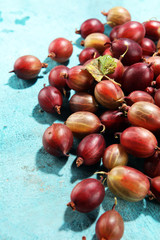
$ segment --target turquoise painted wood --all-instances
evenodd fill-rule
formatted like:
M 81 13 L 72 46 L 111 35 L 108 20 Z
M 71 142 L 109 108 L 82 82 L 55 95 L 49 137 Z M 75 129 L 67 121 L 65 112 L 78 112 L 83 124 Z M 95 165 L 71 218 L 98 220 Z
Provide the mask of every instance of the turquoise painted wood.
M 62 115 L 60 116 L 40 112 L 37 97 L 38 93 L 44 84 L 48 84 L 48 72 L 57 64 L 47 58 L 48 46 L 53 39 L 59 37 L 64 37 L 74 42 L 74 52 L 68 64 L 68 68 L 78 64 L 78 55 L 81 50 L 80 43 L 81 39 L 79 35 L 74 34 L 75 28 L 79 28 L 81 23 L 88 18 L 98 18 L 105 23 L 105 18 L 100 14 L 101 10 L 107 10 L 114 6 L 124 6 L 130 11 L 133 20 L 144 21 L 154 17 L 160 20 L 159 9 L 159 1 L 149 1 L 145 0 L 125 1 L 94 0 L 90 1 L 83 0 L 79 1 L 75 0 L 62 1 L 50 0 L 41 1 L 31 0 L 13 0 L 0 0 L 0 47 L 1 73 L 0 90 L 1 88 L 0 101 L 1 112 L 0 121 L 0 240 L 81 240 L 82 236 L 86 236 L 88 240 L 96 240 L 95 233 L 95 223 L 99 216 L 105 211 L 111 209 L 113 202 L 113 196 L 107 189 L 105 199 L 99 208 L 90 213 L 86 214 L 71 211 L 66 205 L 70 198 L 70 193 L 73 187 L 81 180 L 88 177 L 94 177 L 95 168 L 88 169 L 84 167 L 77 169 L 75 163 L 75 156 L 73 151 L 68 160 L 56 158 L 46 153 L 42 147 L 42 135 L 46 128 L 54 122 L 61 122 L 65 121 L 68 113 L 67 107 L 63 106 Z M 118 199 L 118 204 L 117 209 L 124 219 L 125 223 L 125 231 L 122 240 L 160 240 L 160 205 L 155 202 L 150 202 L 146 200 L 135 203 L 131 203 Z M 46 70 L 42 70 L 37 81 L 24 81 L 18 78 L 13 74 L 8 73 L 13 67 L 14 61 L 19 57 L 26 54 L 31 54 L 36 56 L 42 61 L 48 62 L 49 66 Z M 106 33 L 109 33 L 110 28 L 106 28 Z

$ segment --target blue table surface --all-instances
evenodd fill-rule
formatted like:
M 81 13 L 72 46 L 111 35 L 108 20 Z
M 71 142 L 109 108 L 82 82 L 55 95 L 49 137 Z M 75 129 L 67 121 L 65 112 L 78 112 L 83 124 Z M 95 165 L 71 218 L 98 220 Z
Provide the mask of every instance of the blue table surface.
M 88 18 L 97 18 L 104 22 L 106 18 L 100 14 L 102 10 L 107 10 L 115 6 L 122 6 L 128 9 L 132 15 L 132 19 L 142 22 L 153 17 L 160 19 L 159 12 L 159 1 L 149 1 L 145 0 L 125 1 L 94 0 L 90 1 L 64 0 L 59 1 L 53 0 L 38 1 L 34 0 L 4 0 L 0 2 L 0 39 L 1 51 L 0 55 L 1 65 L 1 81 L 0 105 L 1 109 L 0 124 L 0 240 L 81 240 L 82 236 L 86 236 L 88 240 L 96 240 L 95 231 L 95 225 L 97 220 L 100 215 L 112 207 L 114 199 L 112 195 L 107 188 L 105 199 L 98 209 L 90 213 L 86 214 L 75 212 L 65 206 L 70 199 L 70 193 L 73 187 L 81 180 L 88 177 L 96 177 L 94 174 L 94 167 L 90 169 L 84 167 L 77 169 L 75 163 L 76 155 L 71 154 L 68 160 L 56 158 L 46 153 L 42 146 L 42 137 L 44 130 L 54 122 L 65 122 L 67 115 L 67 111 L 63 107 L 61 116 L 54 115 L 39 112 L 40 108 L 38 104 L 37 96 L 44 83 L 48 85 L 48 76 L 50 69 L 57 65 L 57 63 L 47 58 L 48 48 L 51 41 L 58 37 L 64 37 L 73 41 L 74 47 L 74 52 L 68 64 L 68 68 L 79 64 L 78 55 L 82 49 L 80 45 L 81 37 L 74 33 L 75 28 L 79 28 L 81 23 Z M 122 215 L 125 223 L 125 230 L 122 240 L 160 240 L 160 205 L 155 202 L 150 202 L 146 200 L 135 203 L 131 203 L 118 199 L 117 211 Z M 30 54 L 37 56 L 42 62 L 47 61 L 50 66 L 45 70 L 43 69 L 40 74 L 41 78 L 36 81 L 24 81 L 18 78 L 13 74 L 8 73 L 12 68 L 15 61 L 19 56 Z M 107 34 L 111 28 L 106 27 Z

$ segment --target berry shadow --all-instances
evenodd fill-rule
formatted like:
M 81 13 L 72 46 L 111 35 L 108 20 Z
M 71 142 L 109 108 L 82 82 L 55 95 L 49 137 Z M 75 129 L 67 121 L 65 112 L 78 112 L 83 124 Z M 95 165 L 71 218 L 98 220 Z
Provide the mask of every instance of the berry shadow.
M 91 176 L 96 172 L 100 170 L 100 163 L 94 164 L 96 165 L 88 166 L 82 165 L 79 167 L 77 167 L 76 162 L 76 158 L 78 157 L 76 157 L 72 164 L 71 169 L 71 177 L 70 182 L 73 183 L 78 180 L 81 180 L 87 178 Z
M 32 116 L 38 123 L 43 124 L 47 124 L 51 125 L 56 121 L 61 122 L 65 122 L 71 113 L 70 109 L 68 105 L 68 100 L 67 98 L 63 98 L 63 104 L 61 108 L 61 114 L 56 113 L 56 112 L 52 114 L 50 113 L 48 113 L 42 110 L 39 104 L 38 104 L 34 107 L 32 112 Z
M 98 216 L 99 212 L 99 207 L 92 211 L 93 212 L 85 213 L 81 213 L 77 211 L 73 211 L 70 207 L 67 207 L 67 208 L 64 215 L 64 222 L 62 226 L 61 226 L 59 230 L 62 231 L 66 231 L 71 230 L 75 232 L 80 232 L 90 227 L 96 220 Z
M 140 215 L 149 216 L 150 216 L 157 221 L 160 222 L 159 207 L 159 203 L 154 200 L 150 201 L 147 197 L 144 199 L 140 201 L 136 202 L 129 202 L 124 200 L 117 197 L 117 202 L 116 211 L 118 211 L 122 217 L 124 221 L 128 222 L 137 219 Z M 111 210 L 114 203 L 114 197 L 115 197 L 108 188 L 106 190 L 105 197 L 102 203 L 102 206 L 105 212 L 106 211 Z
M 83 50 L 84 48 L 84 46 L 81 46 L 81 41 L 85 40 L 81 37 L 79 37 L 76 41 L 72 43 L 73 45 Z
M 132 221 L 138 218 L 140 214 L 141 214 L 145 211 L 144 210 L 145 205 L 143 201 L 135 202 L 129 202 L 124 200 L 117 197 L 117 203 L 116 208 L 115 210 L 119 212 L 122 217 L 124 221 L 129 222 L 127 221 Z M 114 204 L 114 198 L 115 196 L 111 193 L 109 189 L 107 188 L 105 192 L 105 197 L 102 203 L 102 206 L 105 212 L 106 211 L 111 210 Z
M 39 170 L 45 173 L 50 174 L 54 174 L 60 177 L 61 175 L 60 176 L 59 172 L 64 165 L 65 165 L 68 159 L 67 157 L 56 157 L 47 153 L 43 147 L 41 147 L 37 153 L 36 156 L 36 164 L 37 170 Z
M 49 73 L 51 70 L 53 68 L 58 65 L 59 65 L 57 62 L 48 57 L 42 62 L 49 64 L 48 65 L 46 69 L 45 67 L 43 71 L 42 69 L 42 73 L 45 74 Z
M 61 109 L 61 114 L 58 114 L 57 119 L 57 120 L 65 122 L 67 119 L 72 113 L 69 106 L 69 96 L 67 97 L 63 97 L 63 103 Z M 68 93 L 69 95 L 69 92 Z
M 112 29 L 108 24 L 105 24 L 104 27 L 105 27 L 104 34 L 107 34 L 105 35 L 109 36 Z
M 97 240 L 96 234 L 94 234 L 91 240 Z
M 50 114 L 42 110 L 39 104 L 37 104 L 34 108 L 32 112 L 32 116 L 37 122 L 41 124 L 45 124 L 52 125 L 57 119 L 57 115 L 58 115 L 57 113 L 53 114 Z
M 154 200 L 149 200 L 149 198 L 146 198 L 146 207 L 144 212 L 142 213 L 146 216 L 150 215 L 148 216 L 150 216 L 158 222 L 160 222 L 159 208 L 160 204 L 158 201 Z
M 77 148 L 81 140 L 82 139 L 75 138 L 74 136 L 73 140 L 73 144 L 72 147 L 70 151 L 71 154 L 76 155 L 77 155 Z
M 23 89 L 28 88 L 35 84 L 36 82 L 39 78 L 43 78 L 43 76 L 39 76 L 36 78 L 28 80 L 24 80 L 19 78 L 14 74 L 14 75 L 10 77 L 7 84 L 5 84 L 14 89 Z

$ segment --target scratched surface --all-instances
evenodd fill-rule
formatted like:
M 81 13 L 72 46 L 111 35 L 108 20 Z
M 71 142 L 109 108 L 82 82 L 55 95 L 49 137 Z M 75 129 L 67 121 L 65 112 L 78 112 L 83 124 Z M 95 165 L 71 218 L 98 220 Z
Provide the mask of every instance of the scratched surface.
M 53 0 L 38 1 L 4 0 L 0 2 L 0 40 L 1 52 L 0 56 L 1 64 L 1 84 L 0 105 L 1 109 L 0 124 L 0 240 L 81 240 L 82 236 L 86 236 L 88 240 L 96 240 L 95 233 L 95 224 L 99 216 L 105 211 L 111 209 L 113 202 L 113 196 L 106 188 L 106 194 L 105 199 L 99 208 L 89 214 L 84 214 L 72 211 L 66 207 L 66 203 L 70 200 L 70 193 L 73 187 L 81 180 L 88 177 L 95 177 L 94 173 L 99 166 L 88 168 L 82 167 L 77 169 L 75 163 L 75 147 L 73 148 L 72 153 L 68 159 L 59 159 L 48 154 L 44 150 L 42 146 L 42 137 L 44 130 L 54 122 L 64 122 L 69 114 L 66 104 L 64 104 L 61 116 L 51 115 L 40 111 L 37 98 L 38 93 L 44 84 L 48 84 L 48 72 L 57 64 L 47 58 L 48 46 L 53 39 L 59 37 L 64 37 L 73 41 L 74 47 L 74 53 L 67 65 L 71 67 L 78 64 L 78 55 L 82 49 L 79 44 L 81 39 L 78 35 L 74 34 L 75 28 L 79 28 L 80 24 L 88 18 L 96 17 L 105 23 L 105 19 L 100 13 L 101 10 L 107 10 L 114 6 L 120 5 L 126 7 L 131 13 L 133 19 L 140 21 L 144 21 L 154 17 L 159 17 L 159 1 L 154 1 L 136 0 L 132 2 L 128 1 L 122 1 L 94 0 L 90 1 L 64 0 L 59 1 Z M 129 203 L 119 199 L 117 209 L 122 216 L 125 222 L 125 229 L 123 240 L 160 240 L 160 205 L 155 202 L 150 202 L 147 200 L 136 203 Z M 14 61 L 20 56 L 30 54 L 37 56 L 42 61 L 48 62 L 49 66 L 46 70 L 42 70 L 37 80 L 27 82 L 17 78 L 14 74 L 9 74 L 8 71 L 12 70 Z M 134 159 L 130 165 L 140 167 Z M 110 29 L 106 27 L 107 34 Z

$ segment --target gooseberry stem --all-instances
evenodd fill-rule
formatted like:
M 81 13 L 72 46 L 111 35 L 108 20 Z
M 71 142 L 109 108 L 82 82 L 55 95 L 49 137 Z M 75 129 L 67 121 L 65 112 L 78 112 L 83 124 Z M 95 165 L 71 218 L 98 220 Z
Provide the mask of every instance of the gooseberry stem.
M 108 12 L 105 12 L 104 10 L 100 12 L 102 13 L 101 14 L 105 16 L 108 16 Z
M 55 105 L 54 109 L 55 109 L 58 114 L 61 114 L 61 110 L 60 112 L 61 106 Z
M 117 82 L 113 79 L 109 77 L 106 75 L 105 76 L 108 80 L 121 87 L 121 84 Z
M 78 167 L 80 167 L 83 163 L 84 161 L 82 157 L 78 157 L 76 161 L 77 168 Z
M 48 66 L 48 64 L 46 63 L 42 63 L 42 68 L 47 68 Z
M 149 200 L 153 200 L 156 199 L 155 195 L 150 191 L 152 190 L 149 190 L 148 193 Z
M 110 23 L 113 27 L 117 25 L 115 23 L 111 21 L 107 21 L 108 26 Z
M 76 209 L 76 205 L 75 207 L 74 201 L 73 203 L 72 201 L 68 203 L 67 206 L 71 207 L 74 212 Z
M 83 39 L 80 43 L 81 46 L 84 46 L 84 41 Z
M 115 138 L 120 138 L 120 137 L 122 133 L 123 132 L 116 132 L 114 135 Z
M 104 132 L 106 128 L 104 124 L 101 124 L 102 128 L 103 129 L 99 132 L 103 133 Z
M 95 172 L 95 174 L 103 174 L 108 175 L 109 173 L 110 172 L 98 171 L 100 172 Z
M 93 59 L 97 58 L 96 57 L 96 54 L 98 53 L 94 52 L 93 55 Z
M 52 53 L 49 53 L 48 57 L 52 58 L 52 59 L 56 57 L 56 54 L 54 52 L 50 52 Z
M 117 199 L 118 198 L 114 197 L 115 202 L 112 208 L 112 210 L 115 210 L 115 208 L 117 204 Z
M 126 54 L 128 50 L 128 45 L 125 46 L 127 47 L 124 53 L 120 56 L 119 61 L 123 60 L 122 59 L 122 57 L 123 59 Z
M 76 28 L 75 33 L 77 34 L 81 34 L 81 30 L 77 30 Z

